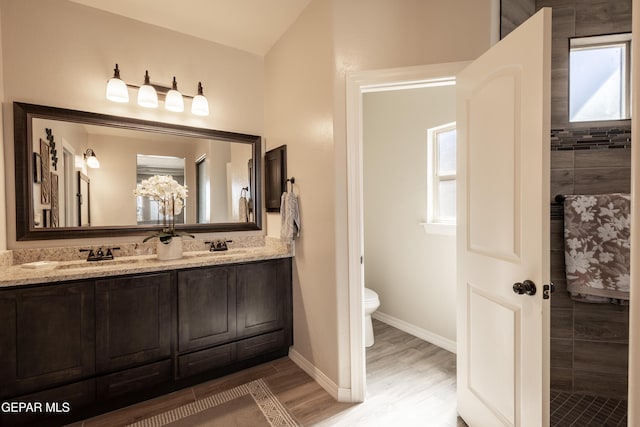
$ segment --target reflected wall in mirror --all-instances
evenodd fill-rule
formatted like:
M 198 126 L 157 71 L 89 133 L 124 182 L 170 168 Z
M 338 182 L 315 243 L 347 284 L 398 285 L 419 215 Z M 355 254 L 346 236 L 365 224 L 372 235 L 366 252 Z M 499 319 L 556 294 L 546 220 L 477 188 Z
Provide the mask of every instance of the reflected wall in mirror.
M 176 221 L 179 229 L 192 232 L 255 230 L 261 229 L 259 181 L 261 149 L 260 136 L 181 126 L 14 102 L 14 129 L 15 133 L 17 240 L 29 240 L 134 234 L 159 228 L 162 221 L 148 199 L 134 197 L 133 192 L 137 183 L 154 175 L 170 175 L 189 189 L 184 211 Z M 46 183 L 36 182 L 33 177 L 37 175 L 35 157 L 39 157 L 42 177 L 46 169 L 51 169 L 51 178 L 57 182 L 57 189 L 46 189 Z M 56 171 L 52 166 L 46 143 L 47 131 L 54 134 L 58 156 Z M 43 210 L 52 208 L 50 194 L 56 194 L 57 223 L 41 219 Z M 86 153 L 93 153 L 99 161 L 99 168 L 89 168 L 85 159 Z

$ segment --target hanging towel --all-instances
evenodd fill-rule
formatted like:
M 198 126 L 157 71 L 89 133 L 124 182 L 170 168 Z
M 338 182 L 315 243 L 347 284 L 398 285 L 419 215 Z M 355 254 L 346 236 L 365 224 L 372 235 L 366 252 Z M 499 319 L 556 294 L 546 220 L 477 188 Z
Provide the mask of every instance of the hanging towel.
M 299 236 L 301 226 L 300 219 L 297 196 L 295 194 L 292 189 L 291 191 L 287 191 L 282 194 L 280 211 L 281 217 L 281 240 L 286 243 L 291 243 L 295 237 Z
M 239 199 L 239 221 L 242 222 L 249 222 L 249 210 L 248 201 L 246 197 L 242 195 Z
M 567 288 L 571 295 L 572 299 L 584 302 L 627 304 L 629 299 L 630 271 L 630 194 L 605 194 L 603 195 L 576 195 L 566 196 L 564 205 L 565 256 L 566 266 Z

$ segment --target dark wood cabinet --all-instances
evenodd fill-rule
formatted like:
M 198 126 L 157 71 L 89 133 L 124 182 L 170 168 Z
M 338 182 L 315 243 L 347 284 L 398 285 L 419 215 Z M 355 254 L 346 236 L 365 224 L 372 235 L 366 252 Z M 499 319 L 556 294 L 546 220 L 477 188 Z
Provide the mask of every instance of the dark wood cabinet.
M 85 283 L 71 283 L 52 286 L 45 286 L 7 291 L 0 293 L 0 319 L 2 326 L 0 330 L 0 397 L 8 397 L 31 392 L 70 382 L 92 375 L 94 371 L 95 340 L 94 331 L 94 287 Z
M 292 340 L 291 258 L 97 279 L 0 290 L 0 398 L 26 401 L 69 402 L 73 409 L 72 413 L 17 417 L 0 413 L 0 425 L 20 425 L 34 421 L 48 425 L 60 425 L 88 415 L 192 384 L 286 355 Z
M 236 335 L 236 267 L 214 267 L 183 271 L 178 272 L 178 350 L 182 352 L 207 347 L 233 339 Z
M 287 315 L 291 305 L 291 296 L 290 292 L 291 286 L 289 262 L 287 258 L 278 261 L 260 262 L 246 265 L 237 271 L 237 305 L 238 309 L 237 322 L 237 332 L 239 337 L 247 337 L 277 330 L 283 328 L 289 319 Z
M 171 353 L 172 317 L 172 273 L 159 273 L 136 276 L 96 280 L 96 369 L 101 373 L 134 366 L 170 357 Z

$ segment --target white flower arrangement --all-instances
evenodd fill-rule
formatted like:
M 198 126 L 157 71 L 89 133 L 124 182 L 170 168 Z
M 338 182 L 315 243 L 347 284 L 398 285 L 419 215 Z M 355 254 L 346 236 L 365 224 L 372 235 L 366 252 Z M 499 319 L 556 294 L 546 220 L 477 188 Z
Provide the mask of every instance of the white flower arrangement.
M 193 236 L 183 232 L 176 232 L 175 227 L 175 216 L 180 214 L 183 210 L 188 191 L 186 186 L 181 185 L 169 175 L 155 175 L 150 178 L 143 181 L 137 185 L 133 192 L 134 196 L 139 196 L 146 197 L 159 203 L 159 212 L 163 218 L 163 227 L 161 232 L 158 232 L 144 239 L 144 242 L 156 237 L 163 243 L 168 244 L 173 237 L 182 236 Z

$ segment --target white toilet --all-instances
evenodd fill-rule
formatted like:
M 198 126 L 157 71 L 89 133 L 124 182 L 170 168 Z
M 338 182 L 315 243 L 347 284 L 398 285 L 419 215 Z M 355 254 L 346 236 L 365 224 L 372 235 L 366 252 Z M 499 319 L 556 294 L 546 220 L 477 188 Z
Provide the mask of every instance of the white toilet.
M 371 315 L 379 308 L 380 304 L 378 294 L 374 291 L 368 288 L 364 288 L 364 312 L 365 316 L 364 320 L 365 326 L 365 346 L 368 347 L 372 346 L 374 343 L 374 336 L 373 331 L 372 320 Z

